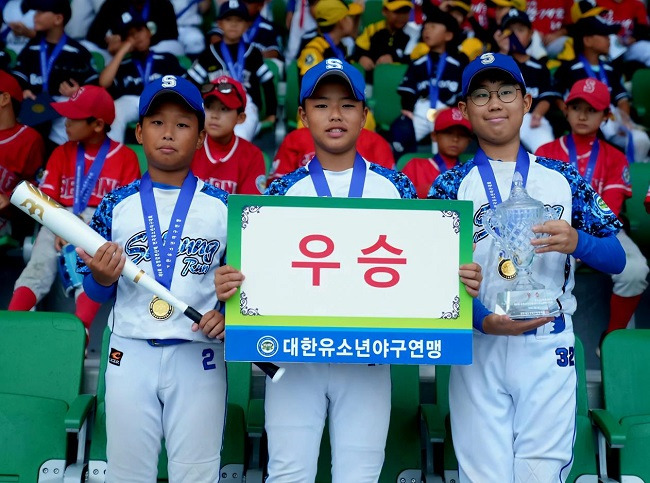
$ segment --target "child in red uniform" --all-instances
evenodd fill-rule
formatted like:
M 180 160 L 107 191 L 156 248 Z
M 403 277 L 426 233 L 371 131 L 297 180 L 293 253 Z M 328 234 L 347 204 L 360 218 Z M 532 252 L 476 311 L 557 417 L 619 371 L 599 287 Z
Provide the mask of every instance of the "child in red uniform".
M 313 138 L 308 129 L 303 127 L 290 132 L 284 139 L 278 150 L 274 160 L 272 170 L 269 176 L 269 182 L 290 173 L 307 164 L 315 156 L 315 147 Z M 372 159 L 377 164 L 388 169 L 395 169 L 395 160 L 389 143 L 381 136 L 373 131 L 363 128 L 357 141 L 357 149 L 364 159 Z
M 235 126 L 245 122 L 246 92 L 242 84 L 227 76 L 222 76 L 215 79 L 211 84 L 207 84 L 202 87 L 205 110 L 205 128 L 207 135 L 202 149 L 197 150 L 192 161 L 191 170 L 198 177 L 204 181 L 231 194 L 259 194 L 264 191 L 266 170 L 262 151 L 247 140 L 241 138 L 234 133 Z
M 115 116 L 113 100 L 105 89 L 95 86 L 84 86 L 68 101 L 51 103 L 52 107 L 62 116 L 66 118 L 66 131 L 69 141 L 54 150 L 48 161 L 41 186 L 42 191 L 86 221 L 90 221 L 92 215 L 105 194 L 138 178 L 140 174 L 137 157 L 132 150 L 109 139 L 106 133 Z M 48 293 L 57 273 L 57 253 L 66 243 L 43 226 L 35 241 L 30 260 L 16 282 L 14 291 L 8 310 L 28 311 Z M 78 290 L 75 314 L 88 329 L 100 305 Z
M 6 72 L 0 70 L 0 235 L 10 234 L 11 230 L 9 220 L 9 195 L 18 182 L 25 179 L 33 180 L 37 171 L 42 165 L 44 161 L 44 144 L 42 138 L 34 129 L 16 122 L 16 116 L 23 98 L 22 90 L 17 80 Z
M 403 167 L 402 172 L 413 182 L 419 198 L 426 199 L 430 188 L 438 175 L 459 164 L 459 157 L 467 148 L 471 139 L 472 131 L 470 122 L 464 118 L 459 109 L 455 108 L 445 109 L 436 117 L 431 138 L 438 145 L 438 153 L 429 158 L 413 158 Z
M 572 130 L 571 134 L 562 137 L 539 148 L 535 155 L 564 161 L 576 165 L 580 173 L 602 197 L 611 210 L 618 216 L 625 200 L 632 196 L 628 161 L 622 153 L 597 135 L 601 124 L 609 114 L 609 103 L 610 95 L 606 85 L 596 79 L 588 78 L 579 81 L 574 84 L 566 101 L 568 109 L 567 117 Z M 622 273 L 611 276 L 614 284 L 610 305 L 610 317 L 608 329 L 603 336 L 614 330 L 625 328 L 640 302 L 641 296 L 647 286 L 646 278 L 649 271 L 646 260 L 639 249 L 622 229 L 617 236 L 626 253 L 626 266 Z

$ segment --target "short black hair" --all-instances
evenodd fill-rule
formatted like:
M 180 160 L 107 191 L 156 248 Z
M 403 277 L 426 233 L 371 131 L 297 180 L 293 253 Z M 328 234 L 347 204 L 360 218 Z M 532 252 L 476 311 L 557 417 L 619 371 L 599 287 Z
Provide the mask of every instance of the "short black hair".
M 172 92 L 169 92 L 158 95 L 151 103 L 147 111 L 149 113 L 156 110 L 160 104 L 167 102 L 171 102 L 183 107 L 187 111 L 192 113 L 197 117 L 198 125 L 198 132 L 200 133 L 204 128 L 204 118 L 198 116 L 197 112 L 190 108 L 186 103 L 182 101 L 176 93 Z M 144 117 L 147 117 L 147 115 L 143 116 L 139 116 L 138 122 L 142 125 Z
M 489 69 L 475 75 L 468 86 L 467 93 L 467 97 L 484 82 L 499 82 L 510 83 L 521 88 L 523 94 L 527 93 L 525 86 L 518 82 L 508 73 L 500 69 Z
M 107 123 L 104 120 L 104 132 L 105 134 L 111 131 L 111 126 Z M 90 125 L 91 124 L 97 120 L 99 119 L 95 117 L 88 117 L 90 118 L 86 118 L 86 123 Z

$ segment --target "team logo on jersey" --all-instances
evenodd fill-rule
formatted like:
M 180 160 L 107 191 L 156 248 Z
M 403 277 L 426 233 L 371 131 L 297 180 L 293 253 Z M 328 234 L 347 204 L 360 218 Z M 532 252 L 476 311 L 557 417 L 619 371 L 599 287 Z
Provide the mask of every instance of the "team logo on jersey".
M 491 53 L 486 53 L 480 56 L 480 60 L 483 65 L 487 65 L 492 63 L 496 60 L 495 59 L 494 55 Z
M 271 357 L 275 355 L 279 350 L 279 346 L 278 342 L 274 337 L 270 336 L 263 336 L 258 340 L 257 347 L 258 353 L 263 357 Z
M 181 272 L 181 276 L 185 276 L 189 274 L 204 275 L 208 272 L 221 245 L 220 240 L 209 240 L 202 238 L 197 238 L 183 237 L 180 242 L 177 257 L 182 259 L 183 265 Z M 150 261 L 151 257 L 149 251 L 147 236 L 145 230 L 137 233 L 128 239 L 125 245 L 125 252 L 136 265 L 144 261 Z M 163 241 L 167 238 L 167 231 L 162 234 Z
M 600 211 L 606 214 L 612 213 L 611 209 L 609 207 L 605 202 L 600 195 L 596 194 L 595 193 L 595 198 L 596 204 Z
M 109 363 L 118 366 L 120 366 L 122 358 L 123 358 L 123 352 L 120 351 L 113 348 L 110 349 L 109 358 Z
M 626 165 L 622 173 L 622 178 L 625 184 L 629 186 L 630 184 L 630 173 L 628 165 L 627 167 Z
M 266 186 L 266 177 L 265 175 L 261 175 L 256 178 L 255 182 L 256 186 L 260 193 L 264 193 Z

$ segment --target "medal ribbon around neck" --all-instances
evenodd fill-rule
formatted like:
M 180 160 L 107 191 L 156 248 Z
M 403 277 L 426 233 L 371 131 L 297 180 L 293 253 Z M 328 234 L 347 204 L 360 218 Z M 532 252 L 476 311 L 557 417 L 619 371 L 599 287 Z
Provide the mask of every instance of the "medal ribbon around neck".
M 440 173 L 441 174 L 447 171 L 448 169 L 446 163 L 440 154 L 438 153 L 432 158 L 436 164 Z
M 593 177 L 595 167 L 599 152 L 599 140 L 596 138 L 593 143 L 589 159 L 583 178 L 590 184 Z M 566 144 L 571 164 L 579 170 L 577 151 L 573 137 L 570 133 L 566 138 Z
M 237 58 L 234 62 L 228 47 L 223 40 L 220 43 L 220 50 L 229 73 L 230 73 L 231 77 L 243 84 L 243 76 L 245 56 L 247 48 L 246 42 L 240 40 L 237 49 Z
M 342 49 L 341 50 L 338 46 L 337 47 L 329 34 L 323 34 L 323 38 L 326 40 L 333 52 L 335 56 L 336 57 L 341 60 L 345 60 L 345 55 Z
M 357 152 L 355 158 L 348 195 L 349 198 L 358 198 L 362 197 L 366 175 L 366 165 L 361 155 Z M 320 162 L 315 155 L 309 163 L 308 168 L 317 196 L 322 197 L 333 197 Z
M 250 45 L 253 41 L 259 29 L 260 24 L 262 20 L 262 16 L 258 14 L 258 16 L 253 23 L 243 35 L 243 40 L 245 44 Z
M 75 169 L 75 179 L 73 205 L 73 213 L 77 215 L 81 214 L 88 205 L 89 201 L 102 169 L 110 148 L 110 139 L 107 137 L 102 144 L 86 175 L 84 175 L 85 171 L 85 149 L 80 142 L 77 149 Z
M 488 201 L 493 210 L 502 200 L 493 170 L 487 157 L 483 150 L 479 148 L 474 158 L 474 161 L 478 168 Z M 521 174 L 523 181 L 523 185 L 525 188 L 530 165 L 530 159 L 526 150 L 520 145 L 515 166 L 515 171 Z
M 603 64 L 599 59 L 599 70 L 598 74 L 595 73 L 592 67 L 587 59 L 581 54 L 578 58 L 583 63 L 583 67 L 587 74 L 589 78 L 594 78 L 603 82 L 609 89 L 609 84 L 605 69 Z
M 154 56 L 153 52 L 150 52 L 145 60 L 145 64 L 144 68 L 141 61 L 134 58 L 133 62 L 137 69 L 143 81 L 143 86 L 148 86 L 146 85 L 150 82 L 150 78 L 153 66 Z
M 439 98 L 439 88 L 438 83 L 444 72 L 446 64 L 447 53 L 443 52 L 439 57 L 435 73 L 435 77 L 433 77 L 431 56 L 427 54 L 427 73 L 429 80 L 429 97 L 431 109 L 435 109 Z
M 65 33 L 55 46 L 51 54 L 48 59 L 47 52 L 47 43 L 44 37 L 40 40 L 40 61 L 43 93 L 49 93 L 49 77 L 54 64 L 61 53 L 67 41 L 67 35 Z
M 195 191 L 198 179 L 190 171 L 183 182 L 171 218 L 169 227 L 165 239 L 162 237 L 153 189 L 153 184 L 148 172 L 143 175 L 140 184 L 140 193 L 141 203 L 149 245 L 151 261 L 154 271 L 155 279 L 168 289 L 170 289 L 183 229 Z

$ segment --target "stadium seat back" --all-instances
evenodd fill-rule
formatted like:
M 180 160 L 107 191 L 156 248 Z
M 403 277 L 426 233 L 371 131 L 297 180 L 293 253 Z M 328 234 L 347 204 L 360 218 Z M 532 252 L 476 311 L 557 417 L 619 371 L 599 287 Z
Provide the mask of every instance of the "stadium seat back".
M 127 144 L 126 146 L 133 150 L 137 156 L 140 168 L 141 174 L 144 174 L 147 170 L 147 160 L 144 151 L 144 147 L 139 144 Z
M 364 10 L 361 16 L 361 30 L 369 25 L 384 19 L 384 17 L 382 13 L 383 3 L 381 0 L 367 0 L 365 3 Z
M 397 91 L 397 89 L 403 79 L 407 69 L 407 65 L 401 64 L 380 64 L 375 67 L 374 74 L 373 97 L 375 104 L 374 113 L 377 125 L 381 130 L 388 131 L 392 122 L 400 116 L 401 110 L 401 98 Z
M 295 129 L 297 125 L 297 119 L 299 99 L 299 95 L 300 83 L 298 66 L 296 61 L 294 60 L 286 66 L 286 72 L 285 70 L 286 80 L 285 114 L 286 122 L 289 128 Z
M 646 128 L 650 128 L 650 89 L 647 88 L 650 86 L 650 69 L 645 68 L 639 69 L 633 74 L 632 81 L 632 96 L 634 108 L 635 108 L 641 122 Z
M 430 155 L 426 153 L 407 153 L 401 155 L 396 164 L 396 171 L 402 171 L 407 163 L 412 159 L 417 158 L 423 158 L 430 157 Z

